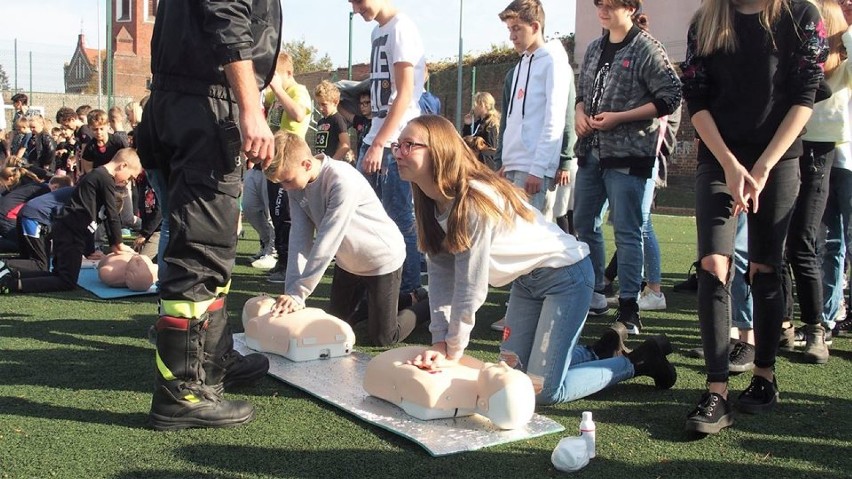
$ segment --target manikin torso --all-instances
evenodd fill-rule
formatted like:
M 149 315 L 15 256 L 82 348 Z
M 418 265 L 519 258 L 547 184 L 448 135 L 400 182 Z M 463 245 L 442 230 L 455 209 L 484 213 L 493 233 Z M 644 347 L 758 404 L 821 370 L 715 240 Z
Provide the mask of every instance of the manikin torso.
M 345 356 L 351 352 L 355 343 L 355 336 L 350 325 L 336 317 L 332 316 L 317 308 L 307 308 L 287 314 L 276 316 L 270 314 L 276 300 L 268 296 L 259 296 L 248 300 L 244 306 L 242 318 L 247 346 L 257 351 L 274 353 L 294 361 L 300 361 Z
M 98 264 L 98 274 L 100 281 L 111 287 L 125 287 L 134 291 L 147 291 L 157 280 L 158 267 L 146 256 L 133 253 L 108 254 Z
M 406 362 L 424 351 L 423 346 L 408 346 L 389 350 L 373 358 L 367 368 L 364 380 L 364 388 L 369 394 L 400 406 L 405 412 L 417 418 L 426 420 L 480 414 L 490 419 L 494 425 L 502 429 L 515 429 L 524 426 L 532 417 L 535 404 L 535 395 L 530 378 L 520 371 L 512 369 L 502 362 L 498 364 L 485 363 L 469 356 L 463 356 L 456 366 L 431 370 L 423 370 Z

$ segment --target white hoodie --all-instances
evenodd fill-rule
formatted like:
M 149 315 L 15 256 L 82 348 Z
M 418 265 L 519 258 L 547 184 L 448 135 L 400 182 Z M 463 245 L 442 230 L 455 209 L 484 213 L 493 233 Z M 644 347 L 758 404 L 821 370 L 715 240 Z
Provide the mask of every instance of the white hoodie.
M 525 172 L 540 178 L 554 176 L 558 166 L 567 109 L 569 89 L 573 88 L 574 76 L 567 54 L 561 42 L 557 40 L 551 40 L 533 52 L 524 52 L 513 73 L 512 95 L 506 115 L 506 128 L 502 138 L 502 164 L 505 170 Z

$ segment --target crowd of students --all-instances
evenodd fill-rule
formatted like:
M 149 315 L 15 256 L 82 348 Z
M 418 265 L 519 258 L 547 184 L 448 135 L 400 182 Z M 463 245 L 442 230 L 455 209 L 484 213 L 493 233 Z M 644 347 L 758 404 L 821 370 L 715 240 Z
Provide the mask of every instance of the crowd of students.
M 462 357 L 490 286 L 510 288 L 505 317 L 491 327 L 503 332 L 498 358 L 530 375 L 539 405 L 575 400 L 636 376 L 651 376 L 657 389 L 671 388 L 677 380 L 666 335 L 650 336 L 632 351 L 624 345 L 628 335 L 645 333 L 640 311 L 666 308 L 660 277 L 660 254 L 650 215 L 655 189 L 663 183 L 684 101 L 699 139 L 696 191 L 698 313 L 708 387 L 686 419 L 686 430 L 714 434 L 734 423 L 727 385 L 730 372 L 752 370 L 754 378 L 735 404 L 746 414 L 771 411 L 780 397 L 774 367 L 779 344 L 805 343 L 805 356 L 820 364 L 828 359 L 832 331 L 847 330 L 851 320 L 839 321 L 852 200 L 848 184 L 850 77 L 844 47 L 852 45 L 852 6 L 848 0 L 704 0 L 689 28 L 687 56 L 680 76 L 660 43 L 650 33 L 641 0 L 594 0 L 603 34 L 588 47 L 576 80 L 562 43 L 545 40 L 545 14 L 539 0 L 514 0 L 499 14 L 520 60 L 506 73 L 500 109 L 490 93 L 478 92 L 462 133 L 424 104 L 425 50 L 416 22 L 386 0 L 349 0 L 354 13 L 373 23 L 370 87 L 358 97 L 357 113 L 340 109 L 341 91 L 325 80 L 312 93 L 320 116 L 312 146 L 305 140 L 313 110 L 310 92 L 296 81 L 290 56 L 282 53 L 254 76 L 265 94 L 234 87 L 243 133 L 231 144 L 227 124 L 235 121 L 230 107 L 206 105 L 221 119 L 207 133 L 220 136 L 225 163 L 210 172 L 211 186 L 190 175 L 204 168 L 186 162 L 174 147 L 199 132 L 162 130 L 182 114 L 176 107 L 198 96 L 197 84 L 171 76 L 184 66 L 154 65 L 153 106 L 127 105 L 128 129 L 119 110 L 60 109 L 51 131 L 42 117 L 27 114 L 27 96 L 12 97 L 16 110 L 2 181 L 0 231 L 8 248 L 20 248 L 21 258 L 0 263 L 0 292 L 36 292 L 74 288 L 82 257 L 93 253 L 98 223 L 104 220 L 110 251 L 121 251 L 122 203 L 140 232 L 133 247 L 157 256 L 165 276 L 156 335 L 158 378 L 150 419 L 156 429 L 236 425 L 252 419 L 254 410 L 246 402 L 222 400 L 222 384 L 251 383 L 264 374 L 269 363 L 233 352 L 223 311 L 234 258 L 237 223 L 230 224 L 237 154 L 249 159 L 242 186 L 242 213 L 261 238 L 252 266 L 270 271 L 268 281 L 284 285 L 273 312 L 282 315 L 302 308 L 335 258 L 329 312 L 367 329 L 359 341 L 386 347 L 402 341 L 420 324 L 428 322 L 433 344 L 409 361 L 426 369 L 446 367 Z M 578 342 L 588 315 L 605 315 L 612 295 L 619 301 L 614 323 L 594 344 Z M 799 330 L 781 323 L 792 316 L 792 281 L 782 273 L 792 265 L 804 327 Z M 616 253 L 607 268 L 602 231 L 607 210 L 615 232 Z M 731 309 L 743 312 L 738 346 L 730 347 Z M 224 102 L 218 76 L 203 90 L 213 100 Z M 234 229 L 233 242 L 209 238 L 213 228 Z M 179 356 L 190 342 L 216 357 Z M 120 192 L 138 182 L 136 206 Z M 263 129 L 251 122 L 261 103 L 266 116 Z M 826 227 L 829 241 L 821 268 L 818 254 Z M 430 291 L 420 284 L 424 253 Z M 243 76 L 229 67 L 224 74 L 233 85 Z M 191 217 L 170 232 L 169 218 Z M 200 206 L 189 201 L 213 187 Z M 213 246 L 215 257 L 192 256 Z M 216 339 L 205 330 L 216 318 Z M 53 269 L 48 265 L 53 237 Z

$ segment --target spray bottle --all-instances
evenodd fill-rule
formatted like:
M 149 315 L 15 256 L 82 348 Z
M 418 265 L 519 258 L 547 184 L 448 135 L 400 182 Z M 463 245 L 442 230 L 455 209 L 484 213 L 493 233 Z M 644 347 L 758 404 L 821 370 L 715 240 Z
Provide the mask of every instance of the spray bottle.
M 584 411 L 582 414 L 582 418 L 579 427 L 580 435 L 586 442 L 589 458 L 594 458 L 596 455 L 596 426 L 592 418 L 592 412 L 588 411 Z

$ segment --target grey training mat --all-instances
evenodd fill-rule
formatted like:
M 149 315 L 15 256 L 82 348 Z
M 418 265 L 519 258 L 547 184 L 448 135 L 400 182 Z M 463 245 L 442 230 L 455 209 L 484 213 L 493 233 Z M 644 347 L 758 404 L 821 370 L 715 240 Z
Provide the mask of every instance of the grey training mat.
M 449 419 L 422 421 L 408 415 L 395 405 L 368 395 L 361 386 L 370 355 L 355 351 L 350 356 L 303 362 L 293 362 L 275 354 L 263 353 L 269 358 L 270 364 L 269 374 L 365 421 L 408 439 L 423 447 L 433 456 L 442 456 L 535 437 L 562 431 L 565 427 L 550 419 L 536 413 L 524 429 L 505 431 L 493 427 L 488 419 L 478 415 Z M 244 334 L 234 334 L 234 348 L 244 354 L 256 352 L 245 346 Z

